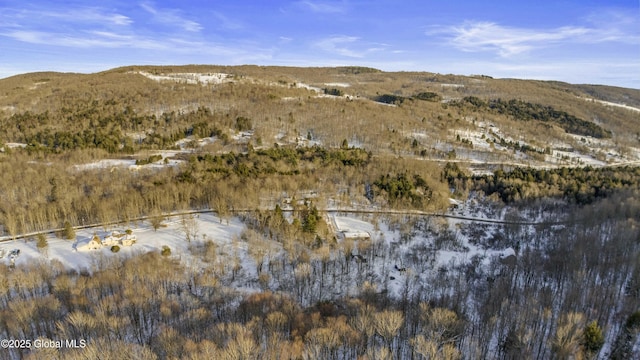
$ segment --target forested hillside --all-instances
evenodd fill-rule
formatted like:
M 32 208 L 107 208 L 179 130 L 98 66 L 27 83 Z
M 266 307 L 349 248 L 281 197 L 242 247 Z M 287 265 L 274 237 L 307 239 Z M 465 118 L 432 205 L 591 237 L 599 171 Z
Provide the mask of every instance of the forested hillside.
M 33 73 L 0 80 L 0 256 L 0 339 L 87 339 L 87 347 L 75 349 L 8 349 L 1 357 L 39 359 L 117 358 L 125 353 L 139 359 L 548 359 L 628 359 L 640 356 L 640 231 L 640 90 L 549 82 L 407 72 L 389 73 L 365 67 L 305 68 L 242 66 L 134 66 L 93 74 Z M 93 240 L 122 226 L 184 245 L 156 247 L 142 237 L 131 249 L 89 248 Z M 215 214 L 218 232 L 199 231 L 205 220 L 184 214 Z M 75 267 L 80 256 L 91 259 L 91 267 Z M 180 225 L 167 220 L 182 213 Z

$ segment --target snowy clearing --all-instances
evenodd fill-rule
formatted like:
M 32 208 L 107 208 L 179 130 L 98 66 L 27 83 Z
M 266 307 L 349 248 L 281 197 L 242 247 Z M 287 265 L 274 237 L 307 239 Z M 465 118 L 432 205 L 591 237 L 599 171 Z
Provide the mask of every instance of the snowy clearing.
M 628 105 L 605 101 L 591 98 L 586 98 L 578 97 L 586 101 L 595 102 L 608 106 L 621 108 L 624 109 L 636 112 L 640 112 L 640 108 L 633 107 Z
M 90 273 L 99 269 L 113 258 L 135 256 L 150 252 L 160 252 L 165 246 L 171 250 L 171 257 L 196 268 L 199 260 L 192 250 L 210 240 L 215 244 L 220 262 L 225 263 L 232 261 L 239 263 L 245 276 L 234 283 L 236 287 L 249 291 L 260 291 L 255 286 L 258 274 L 256 261 L 252 256 L 252 247 L 262 243 L 244 239 L 242 234 L 248 228 L 237 216 L 224 221 L 213 213 L 167 216 L 156 232 L 148 221 L 141 221 L 125 224 L 78 229 L 74 240 L 61 239 L 52 234 L 47 235 L 48 246 L 43 250 L 37 248 L 34 238 L 10 240 L 6 239 L 0 243 L 0 264 L 23 266 L 36 262 L 58 262 L 69 270 Z M 326 217 L 333 226 L 340 243 L 348 240 L 355 243 L 351 255 L 357 262 L 368 263 L 373 272 L 370 279 L 380 288 L 386 288 L 394 298 L 401 298 L 406 285 L 403 279 L 408 271 L 427 284 L 441 269 L 468 263 L 473 258 L 479 256 L 483 259 L 482 263 L 485 267 L 493 260 L 515 255 L 513 249 L 488 249 L 471 243 L 471 238 L 458 230 L 467 221 L 458 219 L 443 220 L 448 232 L 455 233 L 455 245 L 438 248 L 433 247 L 439 234 L 412 231 L 408 238 L 395 226 L 391 226 L 382 218 L 375 220 L 369 216 L 331 212 Z M 136 240 L 133 245 L 122 243 L 118 252 L 112 252 L 112 234 L 124 234 L 126 230 L 131 230 L 131 238 Z M 349 289 L 348 293 L 358 292 L 359 283 L 350 281 L 342 285 Z M 286 255 L 281 246 L 271 246 L 273 257 Z M 102 246 L 96 246 L 94 236 L 102 240 Z M 359 269 L 354 268 L 353 277 L 362 275 Z M 428 254 L 419 255 L 420 249 L 430 249 Z M 370 252 L 371 246 L 383 250 Z M 428 257 L 417 261 L 415 256 Z M 279 285 L 274 283 L 275 291 Z
M 143 169 L 157 169 L 177 166 L 185 161 L 179 160 L 171 159 L 164 155 L 170 155 L 170 152 L 166 151 L 160 154 L 164 154 L 162 159 L 153 163 L 141 165 L 136 165 L 136 160 L 132 159 L 105 159 L 85 164 L 78 165 L 74 165 L 73 169 L 77 171 L 83 171 L 101 169 L 101 170 L 108 169 L 111 171 L 118 169 L 126 169 L 131 171 L 135 171 Z
M 148 222 L 136 223 L 128 225 L 100 227 L 76 230 L 76 241 L 57 238 L 51 234 L 47 236 L 48 246 L 45 251 L 38 251 L 35 241 L 19 240 L 8 241 L 0 243 L 0 254 L 7 254 L 14 249 L 20 250 L 20 254 L 15 260 L 15 265 L 20 266 L 39 261 L 60 261 L 67 269 L 79 271 L 91 271 L 102 262 L 109 257 L 135 256 L 152 251 L 160 251 L 164 245 L 171 249 L 172 256 L 179 258 L 190 257 L 189 247 L 190 243 L 186 241 L 184 232 L 181 228 L 181 216 L 169 218 L 163 222 L 164 226 L 155 232 Z M 204 239 L 211 240 L 219 246 L 226 246 L 245 229 L 244 224 L 237 218 L 230 219 L 229 224 L 212 214 L 201 214 L 193 217 L 197 231 L 197 239 L 192 243 L 201 243 Z M 89 250 L 87 246 L 95 235 L 104 238 L 116 231 L 122 232 L 130 228 L 138 241 L 133 246 L 122 246 L 118 253 L 112 253 L 109 246 L 94 250 Z M 0 261 L 8 266 L 11 260 L 8 256 L 4 256 Z
M 136 72 L 152 80 L 160 82 L 164 81 L 168 81 L 180 83 L 209 85 L 210 84 L 219 84 L 232 81 L 231 80 L 232 75 L 223 73 L 176 73 L 157 75 L 142 71 Z

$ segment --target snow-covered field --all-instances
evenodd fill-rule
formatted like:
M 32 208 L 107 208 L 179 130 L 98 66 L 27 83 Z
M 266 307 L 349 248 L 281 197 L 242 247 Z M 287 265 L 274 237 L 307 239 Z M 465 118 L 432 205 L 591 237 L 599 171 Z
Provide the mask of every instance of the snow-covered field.
M 168 167 L 174 167 L 184 163 L 184 161 L 175 159 L 176 155 L 187 153 L 192 153 L 195 149 L 215 142 L 217 138 L 211 137 L 196 139 L 192 137 L 187 138 L 176 141 L 175 146 L 181 150 L 171 150 L 151 151 L 146 156 L 159 155 L 163 158 L 150 164 L 136 165 L 136 159 L 104 159 L 88 163 L 73 166 L 74 169 L 79 171 L 101 169 L 108 169 L 112 170 L 119 169 L 126 169 L 134 171 L 144 169 L 156 169 Z M 247 132 L 232 136 L 236 140 L 245 139 L 251 136 L 252 132 Z
M 161 251 L 163 246 L 168 246 L 171 250 L 171 256 L 182 258 L 189 257 L 189 243 L 182 228 L 182 216 L 175 216 L 163 222 L 164 226 L 155 231 L 148 222 L 133 223 L 128 225 L 101 227 L 76 230 L 76 240 L 68 240 L 59 238 L 51 234 L 47 236 L 48 245 L 44 251 L 39 251 L 34 240 L 26 240 L 20 239 L 0 242 L 0 254 L 4 254 L 0 262 L 9 265 L 11 261 L 8 255 L 14 248 L 20 250 L 20 254 L 15 260 L 15 266 L 23 266 L 32 262 L 45 261 L 58 261 L 68 269 L 79 271 L 90 271 L 99 267 L 100 263 L 110 257 L 122 257 L 133 256 L 152 251 Z M 219 246 L 226 246 L 246 228 L 238 218 L 231 218 L 228 224 L 212 214 L 192 215 L 198 239 L 191 241 L 195 243 L 200 243 L 204 240 L 211 240 Z M 86 246 L 95 234 L 103 239 L 115 231 L 123 231 L 130 229 L 137 239 L 136 243 L 131 246 L 121 246 L 119 253 L 112 253 L 109 246 L 96 250 L 88 250 Z

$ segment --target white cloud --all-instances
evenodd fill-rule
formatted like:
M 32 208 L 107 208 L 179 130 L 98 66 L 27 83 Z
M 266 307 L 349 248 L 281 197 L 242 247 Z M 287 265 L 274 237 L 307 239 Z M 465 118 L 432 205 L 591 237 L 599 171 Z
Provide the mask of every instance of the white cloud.
M 199 32 L 203 27 L 197 22 L 188 19 L 180 15 L 180 13 L 178 10 L 166 9 L 157 9 L 150 3 L 140 3 L 140 5 L 142 8 L 153 16 L 154 20 L 160 23 L 165 25 L 179 27 L 186 31 L 191 32 Z
M 319 41 L 315 44 L 317 47 L 327 52 L 333 53 L 344 56 L 351 57 L 359 58 L 365 55 L 361 52 L 355 51 L 343 45 L 349 44 L 353 44 L 360 39 L 358 37 L 348 36 L 334 36 L 332 37 L 326 38 Z

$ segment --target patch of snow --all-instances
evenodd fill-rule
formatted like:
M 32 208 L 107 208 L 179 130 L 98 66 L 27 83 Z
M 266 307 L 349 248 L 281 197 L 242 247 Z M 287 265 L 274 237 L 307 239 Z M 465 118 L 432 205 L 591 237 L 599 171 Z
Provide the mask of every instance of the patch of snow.
M 5 111 L 9 112 L 13 114 L 15 112 L 16 108 L 13 106 L 2 106 L 0 109 L 1 111 Z
M 395 104 L 384 103 L 384 102 L 373 101 L 373 103 L 380 105 L 391 107 L 397 107 L 397 105 Z
M 302 88 L 319 93 L 323 93 L 324 92 L 322 88 L 312 86 L 304 83 L 296 83 L 296 87 L 298 88 Z
M 74 165 L 73 168 L 79 171 L 88 170 L 102 169 L 127 168 L 132 169 L 136 167 L 135 160 L 131 159 L 105 159 L 86 164 Z
M 232 74 L 218 73 L 174 73 L 157 75 L 142 71 L 137 72 L 137 73 L 157 82 L 167 81 L 190 84 L 200 84 L 204 85 L 213 84 L 219 84 L 231 81 Z
M 607 106 L 622 108 L 628 110 L 636 112 L 640 112 L 640 108 L 633 107 L 628 105 L 600 100 L 592 98 L 585 98 L 579 97 L 582 99 L 586 101 L 596 102 Z
M 142 165 L 136 165 L 136 160 L 132 159 L 104 159 L 89 163 L 84 164 L 74 165 L 73 169 L 77 171 L 82 171 L 102 169 L 109 169 L 113 171 L 117 169 L 127 169 L 132 171 L 141 170 L 139 169 L 164 168 L 170 166 L 177 166 L 185 161 L 172 159 L 170 158 L 180 151 L 163 151 L 157 153 L 164 157 L 156 162 Z
M 45 81 L 43 82 L 35 82 L 30 88 L 29 86 L 29 90 L 34 90 L 41 86 L 42 85 L 48 83 Z
M 581 165 L 588 165 L 598 167 L 606 166 L 607 163 L 596 159 L 588 155 L 576 152 L 572 152 L 557 150 L 552 151 L 554 157 L 560 158 L 567 159 L 574 163 Z
M 336 82 L 332 83 L 325 83 L 326 86 L 343 87 L 348 87 L 352 86 L 348 83 L 345 83 Z
M 500 254 L 500 258 L 504 259 L 509 257 L 512 256 L 516 256 L 516 253 L 514 249 L 510 247 L 508 248 L 503 250 Z
M 249 131 L 242 131 L 232 136 L 232 140 L 233 139 L 237 141 L 246 141 L 252 137 L 253 135 L 253 131 L 251 130 Z
M 176 141 L 173 145 L 181 149 L 178 153 L 186 153 L 194 151 L 188 148 L 201 147 L 205 145 L 210 144 L 215 142 L 217 138 L 215 137 L 208 137 L 196 139 L 192 136 Z

